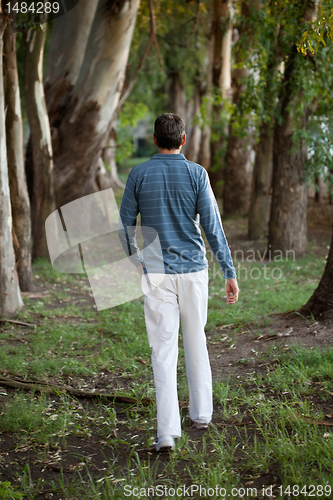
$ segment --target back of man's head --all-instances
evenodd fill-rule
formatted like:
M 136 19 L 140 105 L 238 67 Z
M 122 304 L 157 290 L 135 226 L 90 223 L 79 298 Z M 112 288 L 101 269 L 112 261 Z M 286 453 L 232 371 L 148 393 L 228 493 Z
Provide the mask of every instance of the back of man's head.
M 154 125 L 154 132 L 157 143 L 159 148 L 168 150 L 179 149 L 181 145 L 185 132 L 185 124 L 183 120 L 177 115 L 172 113 L 164 113 L 157 118 Z

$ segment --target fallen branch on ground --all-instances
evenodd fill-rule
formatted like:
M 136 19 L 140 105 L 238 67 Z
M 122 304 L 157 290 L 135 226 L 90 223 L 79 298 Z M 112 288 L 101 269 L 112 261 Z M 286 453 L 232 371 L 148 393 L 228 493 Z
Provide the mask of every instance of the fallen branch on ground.
M 302 415 L 295 414 L 292 419 L 292 420 L 310 424 L 319 425 L 329 426 L 333 426 L 333 422 L 328 422 L 324 420 L 320 420 Z
M 24 326 L 31 327 L 35 328 L 36 326 L 36 325 L 23 322 L 19 321 L 12 320 L 6 319 L 0 319 L 0 322 L 5 323 L 7 323 L 6 322 L 20 325 Z
M 13 379 L 8 377 L 0 377 L 0 385 L 31 391 L 36 391 L 42 393 L 52 394 L 67 393 L 76 397 L 97 398 L 101 398 L 111 400 L 122 403 L 140 404 L 147 405 L 154 404 L 154 400 L 147 398 L 138 399 L 128 396 L 124 396 L 113 394 L 109 394 L 85 391 L 64 386 L 52 385 L 42 382 L 35 383 L 37 382 L 17 378 Z
M 293 331 L 293 327 L 291 327 L 287 332 L 283 333 L 272 334 L 264 335 L 259 336 L 258 338 L 253 341 L 255 342 L 262 341 L 266 342 L 271 340 L 275 340 L 276 339 L 290 336 L 290 335 Z

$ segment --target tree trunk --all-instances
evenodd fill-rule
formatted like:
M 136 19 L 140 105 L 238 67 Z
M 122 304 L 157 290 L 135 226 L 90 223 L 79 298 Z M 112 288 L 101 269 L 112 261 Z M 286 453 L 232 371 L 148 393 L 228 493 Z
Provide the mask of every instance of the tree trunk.
M 211 166 L 211 151 L 210 147 L 211 137 L 211 126 L 207 124 L 204 124 L 201 134 L 201 139 L 199 148 L 198 159 L 198 163 L 203 166 L 206 170 L 209 170 Z
M 252 136 L 249 125 L 246 137 L 241 137 L 235 133 L 234 124 L 237 120 L 237 112 L 236 117 L 232 117 L 229 126 L 228 144 L 225 161 L 224 176 L 223 199 L 223 210 L 224 216 L 229 216 L 234 214 L 247 215 L 250 207 L 251 189 L 251 181 L 253 169 Z M 249 25 L 251 11 L 253 15 L 254 8 L 258 8 L 258 0 L 243 0 L 241 6 L 241 19 L 239 29 L 239 35 L 242 45 L 239 42 L 236 46 L 235 63 L 235 68 L 232 73 L 232 99 L 236 110 L 239 103 L 240 99 L 246 88 L 246 78 L 249 74 L 249 70 L 244 64 L 244 50 L 243 45 L 246 41 L 248 47 L 252 46 L 253 30 Z M 248 119 L 250 124 L 250 115 Z
M 55 180 L 56 202 L 58 207 L 93 192 L 98 159 L 106 142 L 110 123 L 117 108 L 122 87 L 136 16 L 139 0 L 105 3 L 105 0 L 99 0 L 97 8 L 80 73 L 78 77 L 66 106 L 66 111 L 57 132 L 59 149 L 55 151 Z M 105 12 L 104 6 L 110 6 L 109 12 Z M 63 53 L 67 48 L 63 47 Z
M 33 259 L 38 258 L 48 258 L 49 254 L 47 245 L 45 229 L 45 219 L 55 210 L 53 180 L 53 157 L 51 139 L 50 126 L 46 106 L 44 93 L 42 72 L 44 47 L 46 34 L 45 30 L 35 29 L 27 32 L 25 36 L 25 89 L 27 113 L 30 125 L 33 167 L 32 225 L 33 246 L 32 253 Z
M 273 130 L 265 123 L 261 126 L 259 142 L 256 149 L 256 155 L 253 174 L 251 201 L 249 215 L 249 221 L 248 238 L 252 241 L 263 236 L 268 228 L 269 200 L 269 189 L 272 172 L 273 140 Z
M 306 252 L 307 218 L 307 189 L 304 177 L 304 167 L 307 157 L 307 146 L 304 140 L 299 139 L 296 145 L 293 140 L 292 119 L 288 110 L 292 93 L 291 86 L 297 51 L 296 46 L 290 56 L 286 68 L 280 96 L 282 123 L 277 122 L 275 126 L 273 150 L 273 191 L 269 229 L 269 243 L 272 252 L 280 251 L 284 252 L 293 251 L 295 256 L 300 256 Z M 305 127 L 306 119 L 304 115 L 300 126 Z
M 118 176 L 117 168 L 116 163 L 116 133 L 113 127 L 108 140 L 107 146 L 103 149 L 102 159 L 107 165 L 109 170 L 105 175 L 109 180 L 109 187 L 114 188 L 120 188 L 124 189 L 124 184 L 120 180 Z M 103 169 L 101 167 L 101 173 L 103 173 Z
M 198 157 L 198 163 L 203 166 L 207 170 L 209 170 L 211 166 L 211 152 L 210 148 L 211 136 L 212 104 L 211 96 L 212 88 L 214 49 L 215 42 L 214 37 L 213 22 L 212 26 L 208 49 L 208 62 L 207 69 L 206 88 L 200 97 L 203 102 L 204 100 L 204 124 L 202 128 Z M 205 96 L 209 98 L 205 100 Z
M 276 121 L 274 133 L 273 156 L 273 179 L 272 184 L 273 190 L 269 228 L 269 244 L 273 253 L 277 251 L 283 252 L 292 251 L 295 257 L 305 253 L 307 244 L 307 187 L 305 181 L 304 165 L 307 159 L 307 146 L 305 140 L 300 138 L 295 140 L 295 135 L 292 131 L 296 128 L 304 129 L 312 107 L 306 109 L 295 124 L 291 115 L 288 111 L 293 105 L 293 99 L 302 99 L 301 95 L 295 96 L 293 92 L 294 78 L 299 69 L 299 61 L 302 57 L 294 44 L 285 55 L 285 72 L 280 92 L 279 103 L 281 114 L 281 120 Z M 310 23 L 313 23 L 317 15 L 318 2 L 314 0 L 305 0 L 299 4 L 300 10 L 298 23 L 300 36 Z
M 3 84 L 3 64 L 2 60 L 3 48 L 3 37 L 7 22 L 7 18 L 2 12 L 1 2 L 0 5 L 0 194 L 1 192 L 0 201 L 0 317 L 7 317 L 12 315 L 23 306 L 17 275 L 15 268 L 15 261 L 12 234 L 12 218 L 9 185 L 6 144 L 5 121 L 4 91 Z
M 181 82 L 180 77 L 179 71 L 174 71 L 169 73 L 170 80 L 168 92 L 169 96 L 169 108 L 173 114 L 174 113 L 179 116 L 185 121 L 186 119 L 186 105 L 185 90 Z
M 264 119 L 260 128 L 260 135 L 258 144 L 256 148 L 256 155 L 252 181 L 252 186 L 248 228 L 248 239 L 254 240 L 264 236 L 268 227 L 269 202 L 270 200 L 269 194 L 272 176 L 273 143 L 275 116 L 275 107 L 278 95 L 278 90 L 272 92 L 277 76 L 277 69 L 280 69 L 281 75 L 285 70 L 280 61 L 282 56 L 280 43 L 281 29 L 281 24 L 279 23 L 276 29 L 268 58 L 265 80 L 265 89 L 262 101 Z
M 59 127 L 65 112 L 70 93 L 78 78 L 82 64 L 94 17 L 95 16 L 98 0 L 81 0 L 78 4 L 65 15 L 58 18 L 53 21 L 52 33 L 45 74 L 45 93 L 50 120 L 51 127 Z
M 199 151 L 201 139 L 201 130 L 199 124 L 196 122 L 194 122 L 191 127 L 190 132 L 187 137 L 186 146 L 184 153 L 187 159 L 196 163 L 198 161 Z M 200 107 L 200 94 L 199 89 L 196 88 L 195 90 L 193 107 L 193 111 L 191 120 L 195 119 L 199 111 Z
M 214 0 L 214 15 L 212 29 L 214 40 L 214 44 L 212 72 L 212 84 L 215 94 L 220 94 L 222 98 L 230 98 L 231 80 L 231 54 L 232 26 L 229 19 L 231 4 L 231 0 Z M 225 144 L 223 137 L 227 133 L 221 129 L 220 117 L 223 104 L 216 101 L 212 108 L 212 132 L 210 149 L 211 163 L 212 169 L 209 170 L 210 179 L 214 193 L 218 198 L 222 197 L 223 167 L 223 152 Z
M 251 192 L 251 178 L 253 170 L 252 146 L 249 138 L 241 138 L 234 134 L 233 125 L 231 122 L 229 128 L 228 144 L 225 162 L 223 193 L 223 214 L 225 218 L 235 214 L 244 216 L 249 214 Z
M 315 189 L 315 202 L 318 204 L 320 204 L 321 200 L 320 177 L 316 175 L 314 187 Z
M 329 203 L 330 205 L 333 204 L 333 190 L 331 182 L 330 184 L 329 182 L 327 192 L 329 200 Z M 330 173 L 333 177 L 333 172 L 330 168 L 329 171 Z
M 16 254 L 17 269 L 21 291 L 32 291 L 32 280 L 31 255 L 31 233 L 30 204 L 25 176 L 24 163 L 24 150 L 20 95 L 17 69 L 16 48 L 16 36 L 9 25 L 8 25 L 5 31 L 4 38 L 4 77 L 6 110 L 6 135 L 9 181 L 13 222 L 13 226 L 18 243 Z
M 308 315 L 312 314 L 316 319 L 323 319 L 328 317 L 332 318 L 333 314 L 333 232 L 332 234 L 331 245 L 324 272 L 319 284 L 313 294 L 305 305 L 301 308 L 300 313 L 304 315 Z

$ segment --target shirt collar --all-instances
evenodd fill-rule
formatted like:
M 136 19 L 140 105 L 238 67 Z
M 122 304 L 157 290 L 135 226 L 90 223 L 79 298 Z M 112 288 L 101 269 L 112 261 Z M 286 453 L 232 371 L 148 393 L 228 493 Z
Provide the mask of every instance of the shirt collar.
M 166 159 L 164 160 L 171 159 L 175 160 L 178 159 L 185 159 L 185 156 L 181 153 L 177 154 L 157 154 L 153 155 L 152 159 Z

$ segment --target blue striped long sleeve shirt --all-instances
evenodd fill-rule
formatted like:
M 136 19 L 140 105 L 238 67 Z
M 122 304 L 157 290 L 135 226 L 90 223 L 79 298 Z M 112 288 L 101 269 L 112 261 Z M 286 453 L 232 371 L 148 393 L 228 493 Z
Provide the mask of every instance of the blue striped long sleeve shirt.
M 207 171 L 201 166 L 187 160 L 183 154 L 155 154 L 150 160 L 133 168 L 130 173 L 127 182 L 120 211 L 120 219 L 126 233 L 132 261 L 136 266 L 144 264 L 142 255 L 136 244 L 135 237 L 131 236 L 129 243 L 127 229 L 136 227 L 137 215 L 141 213 L 141 226 L 152 228 L 158 233 L 163 256 L 164 268 L 166 274 L 198 272 L 208 267 L 205 244 L 202 238 L 199 224 L 203 228 L 208 242 L 223 272 L 225 278 L 235 278 L 236 274 L 222 225 L 219 210 L 211 188 Z

